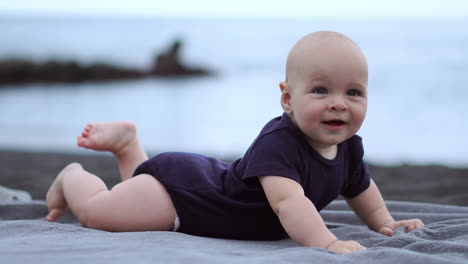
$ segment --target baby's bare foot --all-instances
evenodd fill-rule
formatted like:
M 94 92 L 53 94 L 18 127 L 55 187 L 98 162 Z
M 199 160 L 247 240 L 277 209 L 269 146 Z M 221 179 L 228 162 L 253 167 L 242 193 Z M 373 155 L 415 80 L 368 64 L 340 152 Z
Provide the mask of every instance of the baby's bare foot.
M 136 128 L 133 123 L 126 121 L 118 121 L 114 122 L 105 122 L 91 123 L 86 126 L 80 136 L 78 136 L 77 143 L 78 146 L 99 151 L 110 151 L 117 155 L 120 152 L 136 138 Z
M 63 191 L 62 186 L 62 182 L 64 175 L 71 172 L 73 170 L 82 168 L 80 164 L 76 163 L 71 163 L 63 169 L 58 175 L 52 184 L 48 191 L 46 195 L 46 199 L 49 213 L 45 218 L 49 221 L 56 221 L 57 218 L 65 212 L 67 208 L 67 203 Z

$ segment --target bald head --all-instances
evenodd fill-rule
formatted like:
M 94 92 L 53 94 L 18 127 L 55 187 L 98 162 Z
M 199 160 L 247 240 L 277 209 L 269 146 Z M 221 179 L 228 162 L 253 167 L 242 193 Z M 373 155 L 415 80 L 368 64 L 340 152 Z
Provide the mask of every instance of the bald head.
M 361 66 L 366 68 L 367 73 L 367 63 L 364 55 L 356 43 L 345 35 L 331 31 L 319 31 L 307 35 L 303 37 L 293 46 L 288 55 L 286 66 L 286 82 L 293 85 L 298 79 L 308 73 L 309 69 L 308 66 L 313 65 L 320 67 L 320 63 L 324 61 L 331 62 L 326 58 L 336 57 L 346 59 L 352 59 L 358 61 Z

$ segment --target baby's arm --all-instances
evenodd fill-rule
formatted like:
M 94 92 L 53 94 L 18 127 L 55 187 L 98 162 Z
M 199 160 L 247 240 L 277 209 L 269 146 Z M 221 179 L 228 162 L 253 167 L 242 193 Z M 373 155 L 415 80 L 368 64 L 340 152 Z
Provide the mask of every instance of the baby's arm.
M 327 228 L 324 222 L 313 204 L 304 194 L 303 188 L 295 181 L 284 177 L 274 176 L 265 176 L 259 178 L 265 193 L 272 208 L 278 217 L 283 227 L 291 238 L 303 246 L 312 247 L 319 247 L 328 249 L 336 253 L 344 253 L 366 249 L 358 243 L 354 241 L 339 241 Z
M 362 220 L 365 223 L 369 226 L 369 228 L 377 232 L 390 236 L 392 235 L 394 230 L 399 227 L 406 227 L 406 231 L 408 232 L 424 226 L 421 220 L 417 219 L 413 219 L 400 221 L 395 221 L 389 213 L 386 207 L 383 199 L 375 183 L 371 179 L 370 185 L 364 192 L 353 198 L 346 198 L 346 200 L 350 206 Z

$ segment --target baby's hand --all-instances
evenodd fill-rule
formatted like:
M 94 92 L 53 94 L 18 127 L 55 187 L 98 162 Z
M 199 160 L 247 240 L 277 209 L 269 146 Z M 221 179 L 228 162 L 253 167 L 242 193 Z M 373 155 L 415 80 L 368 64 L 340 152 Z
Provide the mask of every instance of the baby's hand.
M 362 251 L 367 249 L 357 242 L 352 240 L 346 241 L 336 240 L 338 241 L 333 242 L 327 249 L 332 252 L 338 254 L 343 254 L 358 251 Z
M 387 222 L 380 228 L 378 232 L 388 236 L 392 236 L 394 232 L 394 230 L 400 227 L 405 227 L 407 233 L 408 232 L 409 232 L 419 228 L 424 227 L 424 223 L 419 219 L 408 219 L 410 220 L 396 221 L 391 221 Z

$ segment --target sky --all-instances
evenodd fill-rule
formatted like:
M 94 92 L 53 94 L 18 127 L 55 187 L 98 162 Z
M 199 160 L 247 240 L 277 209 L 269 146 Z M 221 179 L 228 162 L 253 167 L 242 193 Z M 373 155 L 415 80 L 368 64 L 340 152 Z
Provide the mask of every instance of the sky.
M 317 1 L 309 0 L 190 0 L 67 0 L 1 0 L 0 5 L 0 13 L 50 14 L 127 15 L 190 16 L 221 16 L 278 17 L 301 16 L 430 16 L 468 16 L 468 1 L 464 0 L 394 0 L 390 1 L 360 0 L 323 0 Z

